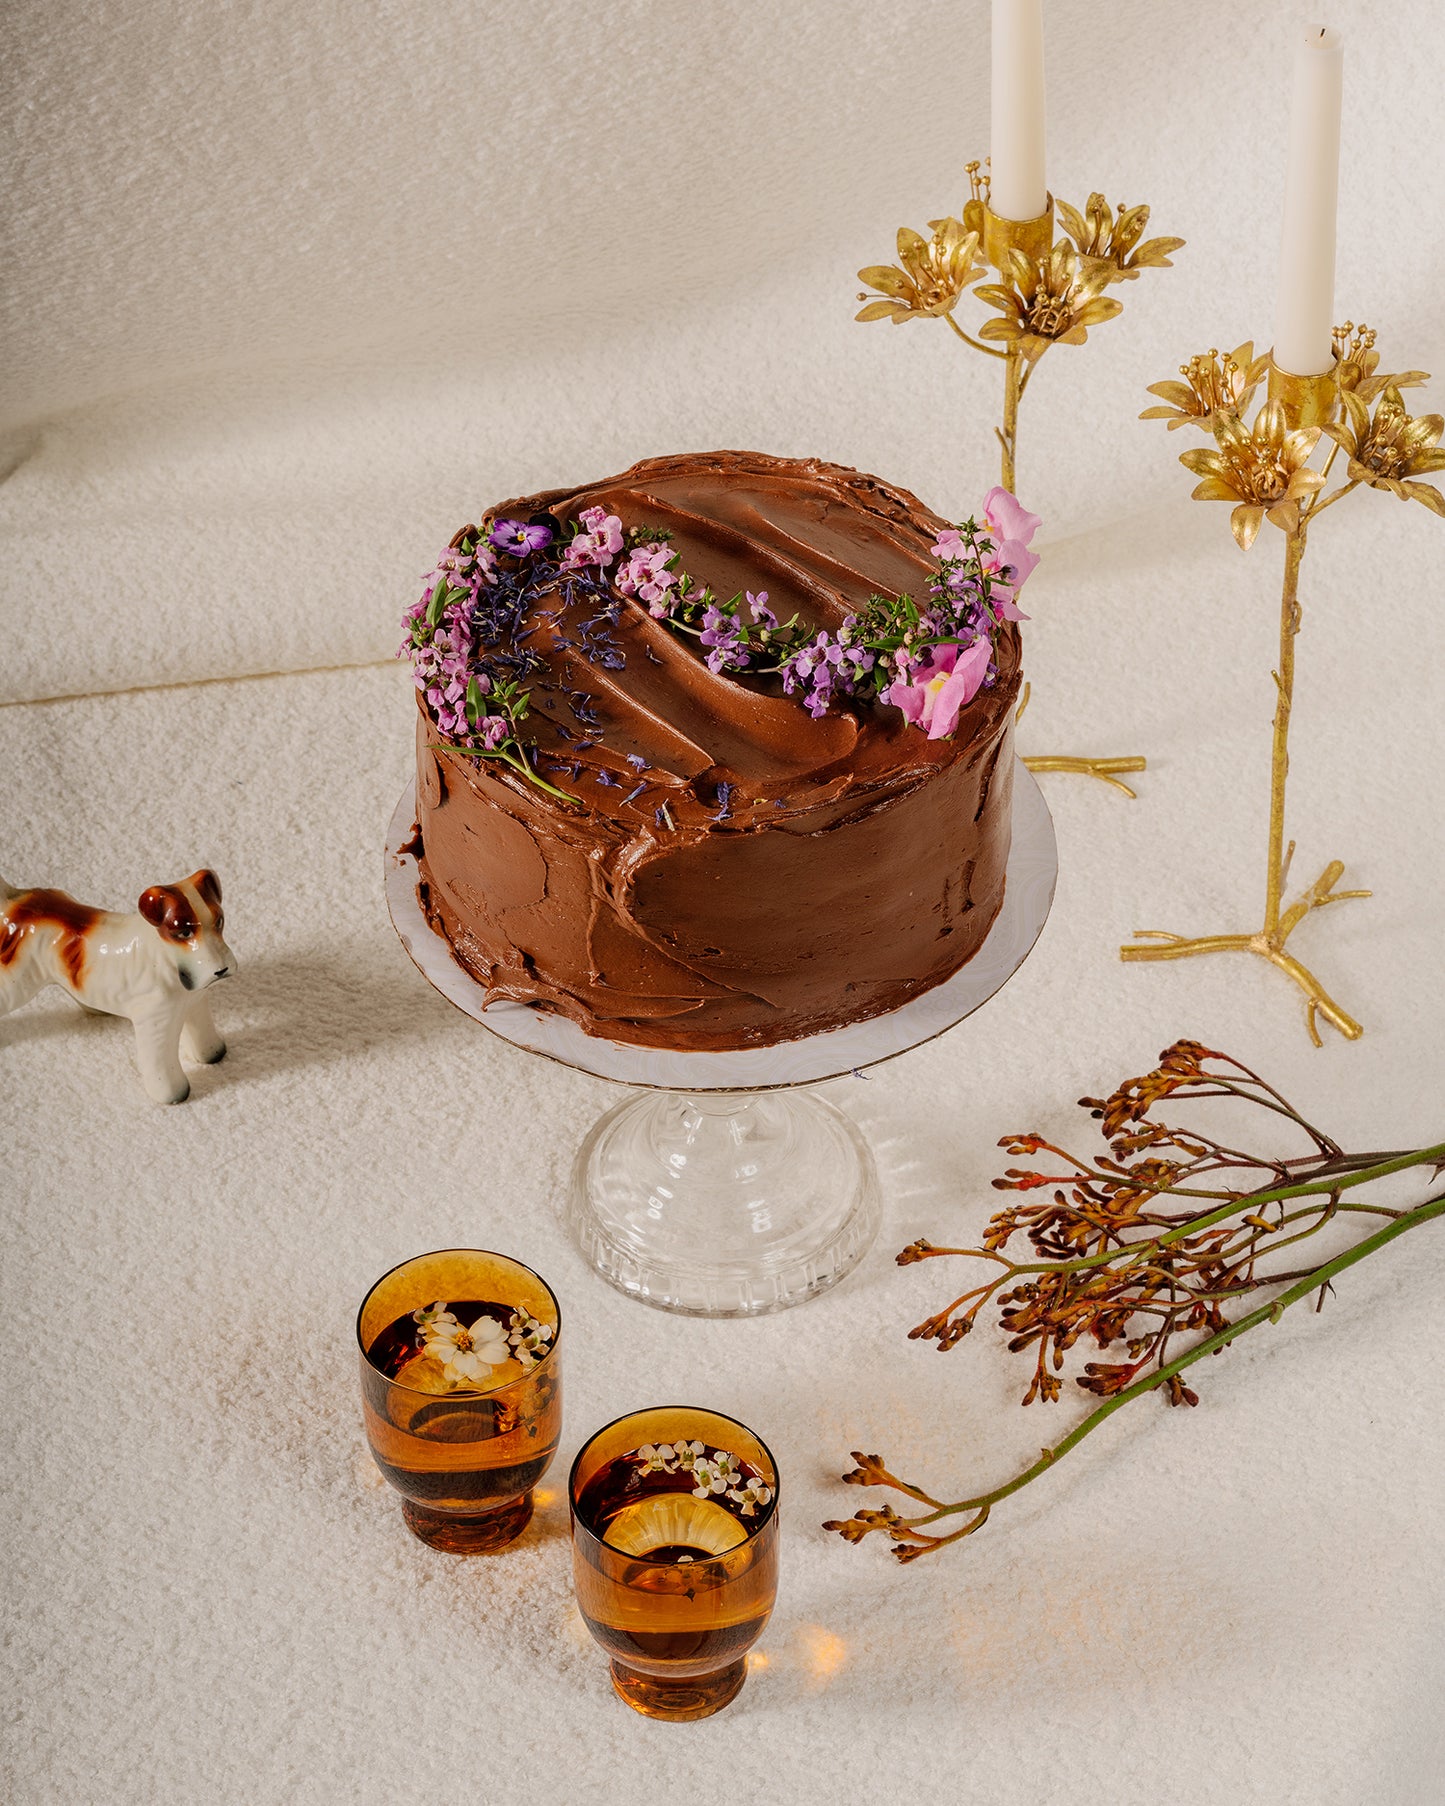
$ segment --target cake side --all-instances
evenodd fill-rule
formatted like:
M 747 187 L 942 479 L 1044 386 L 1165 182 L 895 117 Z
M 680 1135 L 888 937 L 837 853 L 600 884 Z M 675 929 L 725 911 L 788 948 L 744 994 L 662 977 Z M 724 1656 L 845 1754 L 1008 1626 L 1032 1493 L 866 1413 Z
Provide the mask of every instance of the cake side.
M 421 902 L 428 919 L 490 995 L 557 1009 L 592 1034 L 644 1045 L 704 1051 L 773 1044 L 888 1012 L 954 974 L 979 948 L 1003 900 L 1012 790 L 1011 723 L 1006 719 L 970 759 L 954 759 L 929 783 L 843 796 L 816 809 L 789 809 L 781 820 L 744 805 L 736 826 L 721 833 L 711 821 L 681 822 L 664 843 L 648 829 L 595 820 L 559 834 L 549 801 L 448 750 L 433 750 L 423 721 L 418 745 Z
M 771 1044 L 890 1011 L 953 974 L 978 949 L 1002 902 L 1012 799 L 1011 719 L 1018 688 L 1018 635 L 1010 619 L 995 623 L 987 676 L 949 733 L 930 737 L 899 707 L 846 695 L 811 713 L 769 672 L 716 669 L 641 597 L 620 597 L 599 622 L 597 586 L 572 594 L 561 574 L 532 597 L 519 632 L 532 650 L 529 705 L 536 774 L 565 792 L 565 801 L 511 765 L 449 743 L 426 692 L 418 693 L 417 755 L 421 896 L 428 918 L 490 994 L 564 1012 L 588 1032 L 645 1045 L 697 1050 Z M 879 594 L 925 593 L 945 524 L 906 493 L 837 466 L 738 453 L 653 460 L 581 492 L 551 492 L 504 504 L 496 518 L 562 525 L 591 510 L 664 534 L 671 558 L 715 588 L 763 583 L 773 617 L 833 635 Z

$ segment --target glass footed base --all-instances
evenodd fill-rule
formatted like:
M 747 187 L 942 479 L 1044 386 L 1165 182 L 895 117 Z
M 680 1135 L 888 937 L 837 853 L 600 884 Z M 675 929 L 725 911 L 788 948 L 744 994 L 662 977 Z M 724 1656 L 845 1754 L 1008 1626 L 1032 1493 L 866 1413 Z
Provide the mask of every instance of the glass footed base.
M 613 1689 L 633 1709 L 646 1716 L 676 1722 L 693 1721 L 720 1712 L 735 1699 L 747 1677 L 746 1657 L 711 1675 L 686 1679 L 666 1680 L 636 1671 L 615 1659 L 610 1663 Z
M 754 1093 L 693 1093 L 652 1091 L 630 1097 L 600 1118 L 577 1152 L 565 1213 L 568 1228 L 591 1265 L 616 1288 L 657 1308 L 702 1316 L 747 1316 L 788 1308 L 839 1282 L 859 1260 L 877 1235 L 882 1208 L 872 1152 L 858 1127 L 830 1102 L 801 1089 Z
M 461 1555 L 494 1554 L 510 1546 L 528 1525 L 533 1513 L 533 1494 L 529 1492 L 520 1498 L 486 1513 L 463 1515 L 434 1511 L 410 1499 L 402 1500 L 402 1513 L 408 1526 L 416 1536 L 433 1548 L 449 1553 Z

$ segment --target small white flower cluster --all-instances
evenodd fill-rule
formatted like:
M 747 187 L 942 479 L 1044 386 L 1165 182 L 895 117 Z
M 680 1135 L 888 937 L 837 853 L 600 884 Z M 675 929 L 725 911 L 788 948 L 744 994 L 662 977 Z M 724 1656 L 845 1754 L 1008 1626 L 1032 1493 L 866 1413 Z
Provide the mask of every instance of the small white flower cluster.
M 522 1308 L 512 1312 L 508 1329 L 486 1314 L 467 1327 L 461 1324 L 446 1302 L 440 1301 L 411 1314 L 420 1329 L 419 1342 L 423 1351 L 441 1363 L 445 1379 L 452 1385 L 476 1387 L 490 1378 L 493 1368 L 512 1358 L 527 1372 L 542 1359 L 554 1332 L 552 1327 L 541 1323 Z
M 724 1450 L 708 1451 L 704 1443 L 694 1440 L 643 1446 L 633 1452 L 630 1458 L 638 1462 L 640 1474 L 682 1472 L 694 1481 L 693 1496 L 700 1498 L 721 1495 L 738 1504 L 744 1517 L 753 1516 L 758 1506 L 770 1503 L 774 1493 L 760 1478 L 743 1476 L 737 1456 Z
M 554 1333 L 553 1327 L 531 1316 L 523 1306 L 512 1313 L 507 1338 L 513 1356 L 526 1372 L 544 1358 Z

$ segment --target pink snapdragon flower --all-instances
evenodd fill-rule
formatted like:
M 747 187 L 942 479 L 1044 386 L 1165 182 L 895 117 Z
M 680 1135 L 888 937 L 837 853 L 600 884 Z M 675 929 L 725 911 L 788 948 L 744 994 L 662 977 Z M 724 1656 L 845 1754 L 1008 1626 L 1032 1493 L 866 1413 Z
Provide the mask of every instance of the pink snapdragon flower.
M 990 598 L 1000 619 L 1017 621 L 1030 618 L 1017 607 L 1016 595 L 1039 562 L 1039 556 L 1028 548 L 1042 518 L 1024 509 L 1013 494 L 1000 486 L 994 486 L 985 498 L 983 512 L 996 547 L 987 568 L 992 572 L 1008 569 L 1010 577 L 991 586 Z
M 911 723 L 926 730 L 929 740 L 944 738 L 954 733 L 961 709 L 975 696 L 985 679 L 992 654 L 991 642 L 984 636 L 965 648 L 953 643 L 932 647 L 925 659 L 915 666 L 907 681 L 897 680 L 884 694 L 884 700 L 899 708 Z
M 1041 522 L 1041 518 L 1024 509 L 1013 494 L 1003 487 L 995 485 L 984 498 L 983 512 L 993 537 L 999 541 L 1016 541 L 1027 547 Z
M 584 531 L 576 535 L 566 548 L 562 562 L 562 570 L 575 570 L 591 565 L 603 570 L 611 565 L 623 545 L 623 533 L 621 519 L 599 506 L 581 510 L 580 521 Z
M 677 581 L 675 573 L 667 567 L 676 557 L 668 545 L 656 543 L 634 548 L 620 568 L 615 580 L 621 594 L 638 597 L 649 604 L 649 611 L 655 618 L 663 618 L 668 612 L 670 591 Z

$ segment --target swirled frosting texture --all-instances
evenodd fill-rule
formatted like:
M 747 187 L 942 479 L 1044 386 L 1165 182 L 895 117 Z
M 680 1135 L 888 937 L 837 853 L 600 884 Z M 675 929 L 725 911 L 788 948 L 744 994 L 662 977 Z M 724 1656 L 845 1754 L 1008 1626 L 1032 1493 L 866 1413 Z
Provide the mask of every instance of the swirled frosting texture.
M 887 704 L 845 704 L 816 721 L 771 678 L 710 673 L 692 643 L 624 597 L 609 670 L 586 655 L 587 626 L 544 595 L 527 639 L 545 665 L 530 681 L 540 771 L 580 800 L 577 809 L 558 803 L 499 766 L 444 746 L 420 696 L 417 743 L 421 894 L 429 919 L 490 994 L 564 1012 L 591 1034 L 649 1046 L 705 1050 L 771 1044 L 889 1011 L 953 974 L 978 949 L 1002 901 L 1011 808 L 1011 717 L 1020 679 L 1017 629 L 1006 624 L 997 635 L 997 679 L 964 710 L 953 737 L 932 742 Z M 875 592 L 922 595 L 934 567 L 929 549 L 943 523 L 910 494 L 842 466 L 737 451 L 651 459 L 582 491 L 553 491 L 500 503 L 496 516 L 566 523 L 597 503 L 633 526 L 667 529 L 683 569 L 721 595 L 766 590 L 775 613 L 832 628 Z

